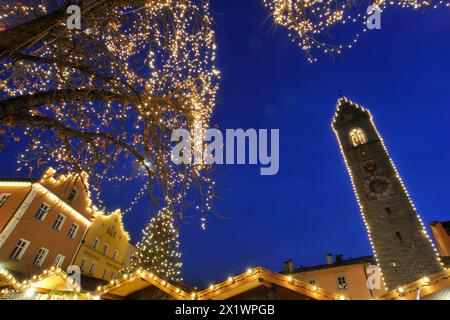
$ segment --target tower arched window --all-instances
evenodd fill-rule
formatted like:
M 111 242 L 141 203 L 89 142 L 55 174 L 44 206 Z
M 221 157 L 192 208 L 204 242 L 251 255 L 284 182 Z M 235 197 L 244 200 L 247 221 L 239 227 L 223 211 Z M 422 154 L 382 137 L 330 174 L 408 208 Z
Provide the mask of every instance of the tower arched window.
M 354 147 L 367 143 L 367 139 L 366 135 L 362 129 L 360 128 L 352 128 L 349 135 L 350 137 L 350 139 Z

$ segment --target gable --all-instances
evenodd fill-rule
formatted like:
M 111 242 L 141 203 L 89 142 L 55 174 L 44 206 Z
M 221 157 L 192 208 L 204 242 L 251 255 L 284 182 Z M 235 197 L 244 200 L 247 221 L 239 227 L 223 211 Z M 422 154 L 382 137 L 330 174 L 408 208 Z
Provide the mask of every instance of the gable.
M 281 286 L 270 284 L 265 284 L 232 297 L 228 300 L 317 300 L 310 297 L 300 293 L 288 289 Z
M 48 168 L 39 181 L 39 183 L 77 211 L 84 215 L 86 218 L 90 219 L 94 212 L 91 197 L 89 190 L 89 177 L 86 173 L 76 174 L 61 174 L 55 177 L 56 171 L 52 168 Z M 74 188 L 77 193 L 75 201 L 69 201 L 69 195 Z

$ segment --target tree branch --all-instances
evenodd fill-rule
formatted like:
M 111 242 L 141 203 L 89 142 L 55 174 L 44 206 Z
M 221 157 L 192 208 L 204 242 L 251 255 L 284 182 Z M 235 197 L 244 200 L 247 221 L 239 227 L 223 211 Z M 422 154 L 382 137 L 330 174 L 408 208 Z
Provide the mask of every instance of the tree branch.
M 0 125 L 17 126 L 23 126 L 44 127 L 50 130 L 54 130 L 66 136 L 69 136 L 81 139 L 91 143 L 94 138 L 107 140 L 110 143 L 127 151 L 134 156 L 139 163 L 144 167 L 149 177 L 155 175 L 145 163 L 145 159 L 139 152 L 139 151 L 132 147 L 127 143 L 117 139 L 109 133 L 98 132 L 80 131 L 74 129 L 52 118 L 42 115 L 14 114 L 5 114 L 0 111 Z
M 133 99 L 127 96 L 113 93 L 105 90 L 95 89 L 63 89 L 61 90 L 55 90 L 16 97 L 5 100 L 0 100 L 0 114 L 25 112 L 35 107 L 43 106 L 55 103 L 79 102 L 84 100 L 97 101 L 116 101 L 124 103 L 134 103 Z

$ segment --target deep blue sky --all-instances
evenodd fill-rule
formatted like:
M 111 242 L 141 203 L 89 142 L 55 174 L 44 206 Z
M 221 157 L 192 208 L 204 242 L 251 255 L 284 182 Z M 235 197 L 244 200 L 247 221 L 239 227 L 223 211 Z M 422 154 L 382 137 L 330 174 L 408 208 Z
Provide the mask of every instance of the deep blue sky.
M 285 31 L 279 28 L 274 32 L 270 30 L 271 20 L 262 25 L 269 13 L 260 0 L 212 0 L 217 24 L 218 66 L 223 75 L 214 122 L 221 128 L 279 128 L 281 137 L 280 172 L 275 176 L 260 176 L 258 166 L 220 166 L 217 182 L 225 190 L 223 199 L 216 202 L 217 210 L 226 220 L 213 215 L 209 217 L 207 231 L 201 231 L 197 219 L 181 227 L 181 237 L 185 280 L 190 283 L 204 284 L 225 279 L 228 275 L 240 273 L 250 266 L 261 266 L 280 271 L 283 261 L 292 258 L 296 265 L 311 265 L 324 263 L 327 251 L 354 257 L 371 254 L 370 247 L 345 167 L 330 125 L 336 104 L 338 90 L 342 89 L 347 97 L 371 110 L 380 131 L 420 213 L 426 223 L 436 220 L 450 220 L 449 184 L 450 172 L 450 10 L 442 8 L 421 13 L 411 10 L 391 10 L 382 15 L 382 30 L 366 33 L 357 46 L 332 60 L 322 55 L 316 64 L 309 64 L 300 49 L 290 41 Z M 149 217 L 146 203 L 142 203 L 125 219 L 134 241 L 140 240 L 140 231 Z M 131 195 L 125 190 L 118 190 L 104 198 L 110 207 L 126 207 Z M 2 154 L 1 176 L 10 176 L 15 167 L 11 150 Z

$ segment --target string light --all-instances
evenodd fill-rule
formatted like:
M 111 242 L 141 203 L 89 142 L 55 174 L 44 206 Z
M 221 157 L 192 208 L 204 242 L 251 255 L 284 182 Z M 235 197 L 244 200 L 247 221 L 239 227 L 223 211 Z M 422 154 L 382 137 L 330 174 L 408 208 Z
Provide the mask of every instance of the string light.
M 61 35 L 54 41 L 38 41 L 28 47 L 21 48 L 21 53 L 34 57 L 33 61 L 3 54 L 0 62 L 4 76 L 0 80 L 0 95 L 9 98 L 23 98 L 48 92 L 83 92 L 72 101 L 65 101 L 65 95 L 20 113 L 28 116 L 29 124 L 23 125 L 23 132 L 15 126 L 13 116 L 8 130 L 19 140 L 22 135 L 28 143 L 17 159 L 19 171 L 33 172 L 51 164 L 57 172 L 85 172 L 94 182 L 90 187 L 95 201 L 102 211 L 106 210 L 101 194 L 106 185 L 116 184 L 122 187 L 136 181 L 141 187 L 122 213 L 129 214 L 140 199 L 161 194 L 173 197 L 172 203 L 179 203 L 197 188 L 201 188 L 204 198 L 198 207 L 201 214 L 201 228 L 206 229 L 205 215 L 212 210 L 213 181 L 206 176 L 207 166 L 203 163 L 188 167 L 178 167 L 172 163 L 170 150 L 172 129 L 187 128 L 194 131 L 194 124 L 201 124 L 200 135 L 209 127 L 211 115 L 215 106 L 220 74 L 215 65 L 217 49 L 209 1 L 147 0 L 139 7 L 107 2 L 108 10 L 99 10 L 95 19 L 89 19 L 90 7 L 82 8 L 83 17 L 91 22 L 78 31 L 72 31 L 64 27 L 64 21 L 57 21 L 63 26 Z M 20 6 L 0 5 L 0 18 L 9 28 L 52 11 L 47 5 L 32 6 L 22 2 Z M 61 131 L 57 127 L 40 123 L 33 125 L 33 119 L 51 119 L 67 128 Z M 84 44 L 77 48 L 66 48 L 68 44 Z M 90 93 L 95 93 L 95 100 L 90 99 Z M 84 45 L 91 40 L 95 45 Z
M 201 300 L 214 299 L 230 290 L 235 290 L 241 286 L 245 287 L 248 282 L 260 279 L 271 282 L 278 285 L 284 286 L 285 282 L 289 284 L 288 288 L 303 294 L 308 294 L 304 290 L 306 289 L 311 291 L 314 299 L 325 300 L 348 300 L 348 297 L 324 290 L 316 286 L 289 276 L 270 271 L 260 267 L 252 269 L 251 273 L 247 271 L 242 274 L 230 277 L 225 281 L 217 284 L 212 284 L 206 289 L 196 292 L 187 293 L 178 284 L 172 284 L 165 280 L 147 271 L 140 269 L 120 279 L 111 280 L 109 284 L 97 287 L 95 292 L 86 292 L 82 294 L 89 300 L 99 300 L 113 291 L 136 281 L 140 283 L 143 279 L 177 299 L 182 300 L 188 298 Z M 64 280 L 69 282 L 72 288 L 75 288 L 74 293 L 69 293 L 63 298 L 76 300 L 79 299 L 80 288 L 76 284 L 65 272 L 58 268 L 53 267 L 49 270 L 45 270 L 39 275 L 25 281 L 20 285 L 6 269 L 0 269 L 0 276 L 7 277 L 9 283 L 17 285 L 12 291 L 4 289 L 0 292 L 3 294 L 26 292 L 29 288 L 39 288 L 39 282 L 50 276 L 57 275 Z M 425 277 L 408 285 L 408 294 L 414 294 L 414 299 L 417 287 L 428 286 L 430 292 L 437 290 L 443 285 L 441 280 L 449 281 L 450 270 L 446 270 L 432 276 L 434 281 L 432 284 L 430 277 Z M 398 287 L 398 288 L 376 299 L 390 299 L 397 296 L 406 294 L 405 287 Z
M 160 277 L 177 282 L 184 280 L 180 277 L 182 264 L 180 261 L 182 255 L 178 251 L 180 244 L 178 240 L 179 234 L 178 230 L 174 226 L 174 219 L 173 212 L 168 208 L 163 208 L 150 222 L 148 226 L 143 231 L 143 236 L 141 240 L 137 245 L 138 252 L 133 255 L 131 261 L 130 266 L 121 271 L 128 273 L 133 271 L 138 268 L 150 271 Z M 124 277 L 128 275 L 126 273 Z
M 414 205 L 398 171 L 384 143 L 383 139 L 374 123 L 373 118 L 370 111 L 356 104 L 345 98 L 340 98 L 338 101 L 337 109 L 332 121 L 332 128 L 336 136 L 343 159 L 350 176 L 351 184 L 357 200 L 361 215 L 367 231 L 371 247 L 373 251 L 376 262 L 380 269 L 380 271 L 385 288 L 387 289 L 387 285 L 383 273 L 374 244 L 372 239 L 371 230 L 366 218 L 364 207 L 358 194 L 352 170 L 351 169 L 338 132 L 335 126 L 338 117 L 341 111 L 341 108 L 350 106 L 365 113 L 369 116 L 370 123 L 376 134 L 388 159 L 392 169 L 394 170 L 395 176 L 400 184 L 404 193 L 407 196 L 409 203 L 415 212 L 415 215 L 422 228 L 422 232 L 427 238 L 435 253 L 436 259 L 439 265 L 443 267 L 443 264 L 440 260 L 437 250 L 427 232 L 424 224 Z
M 367 6 L 361 5 L 356 6 L 355 3 L 347 0 L 264 0 L 264 5 L 271 11 L 275 24 L 285 27 L 289 32 L 289 36 L 293 42 L 298 43 L 299 47 L 304 51 L 309 62 L 318 61 L 313 51 L 321 51 L 326 54 L 340 54 L 343 50 L 352 48 L 360 39 L 361 33 L 357 33 L 346 45 L 338 42 L 332 43 L 334 29 L 342 29 L 347 26 L 355 25 L 359 25 L 364 33 L 368 31 L 367 22 L 369 17 L 373 12 L 367 13 L 366 8 L 371 4 L 381 12 L 391 7 L 396 6 L 401 8 L 416 9 L 446 7 L 450 7 L 450 2 L 442 0 L 437 1 L 423 0 L 382 0 L 366 1 Z M 364 13 L 360 12 L 363 7 Z

